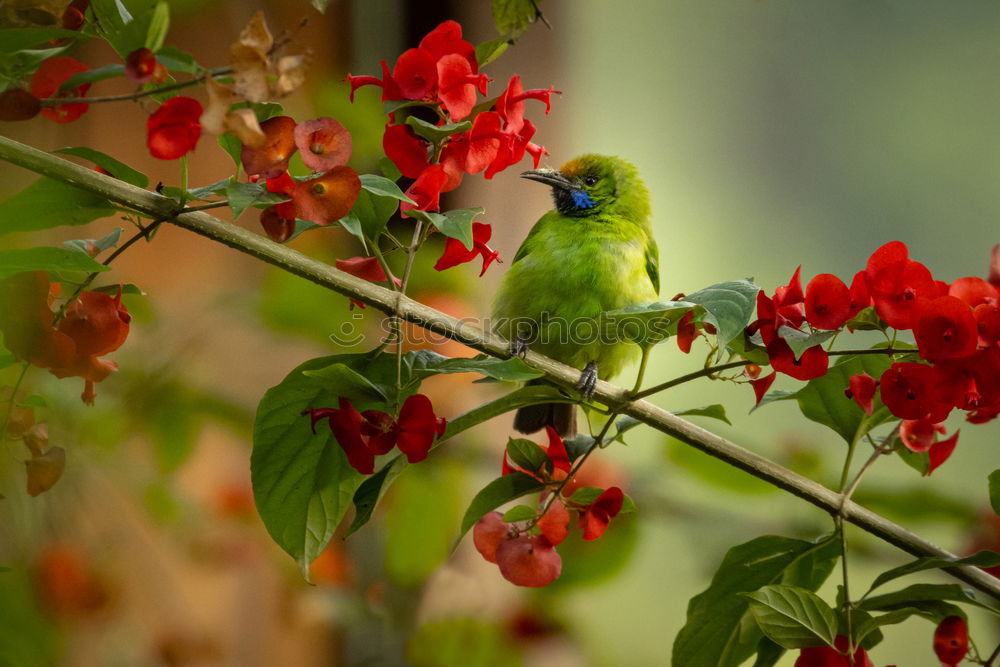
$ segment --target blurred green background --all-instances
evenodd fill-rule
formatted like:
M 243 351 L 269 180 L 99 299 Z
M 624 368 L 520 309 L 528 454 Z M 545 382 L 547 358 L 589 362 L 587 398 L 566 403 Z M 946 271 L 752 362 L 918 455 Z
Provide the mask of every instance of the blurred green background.
M 343 300 L 177 230 L 163 230 L 157 242 L 129 253 L 115 269 L 150 295 L 129 305 L 137 315 L 131 338 L 115 356 L 123 370 L 99 386 L 96 408 L 78 405 L 79 386 L 34 372 L 30 388 L 50 400 L 44 417 L 71 457 L 65 481 L 38 499 L 24 496 L 20 451 L 8 446 L 0 505 L 0 556 L 15 570 L 0 577 L 0 656 L 35 656 L 35 664 L 275 664 L 395 665 L 430 653 L 427 664 L 666 665 L 689 599 L 705 588 L 727 548 L 763 533 L 818 538 L 832 523 L 822 512 L 665 437 L 639 430 L 603 454 L 596 476 L 625 483 L 641 509 L 615 524 L 598 544 L 561 546 L 566 571 L 555 587 L 530 593 L 509 586 L 465 544 L 441 566 L 467 501 L 497 470 L 510 423 L 500 419 L 406 472 L 376 521 L 344 543 L 337 537 L 318 587 L 307 586 L 261 528 L 246 497 L 250 422 L 259 396 L 305 358 L 335 351 L 326 337 L 352 314 Z M 537 25 L 487 70 L 497 92 L 515 71 L 528 87 L 559 88 L 550 117 L 531 101 L 527 111 L 554 167 L 583 152 L 614 153 L 635 162 L 652 191 L 664 296 L 749 276 L 770 293 L 802 264 L 804 280 L 827 271 L 849 280 L 876 247 L 897 238 L 942 281 L 987 272 L 989 249 L 1000 240 L 998 179 L 1000 159 L 1000 5 L 994 2 L 646 1 L 545 0 L 541 7 L 552 29 Z M 174 22 L 169 39 L 208 66 L 226 61 L 226 48 L 255 9 L 264 7 L 271 25 L 315 50 L 308 86 L 283 103 L 294 118 L 334 115 L 355 135 L 354 167 L 374 170 L 384 119 L 374 89 L 359 91 L 356 105 L 348 105 L 344 74 L 374 74 L 446 17 L 458 19 L 473 44 L 495 37 L 487 2 L 334 1 L 323 17 L 305 4 L 269 2 L 172 3 Z M 963 431 L 955 456 L 931 477 L 922 479 L 897 459 L 879 462 L 857 499 L 953 551 L 969 551 L 979 532 L 990 536 L 986 474 L 1000 465 L 1000 425 L 970 426 L 953 417 L 947 427 Z M 704 382 L 670 391 L 656 400 L 672 411 L 723 402 L 734 426 L 702 420 L 703 425 L 828 485 L 835 485 L 845 447 L 835 434 L 803 420 L 793 404 L 777 403 L 751 415 L 750 387 Z M 103 106 L 67 128 L 38 119 L 1 130 L 44 149 L 84 143 L 100 148 L 168 183 L 176 183 L 175 166 L 151 160 L 143 147 L 145 109 Z M 445 207 L 484 205 L 501 258 L 509 261 L 533 221 L 550 206 L 548 194 L 510 169 L 491 181 L 469 176 Z M 105 597 L 68 614 L 48 603 L 37 565 L 51 543 L 71 546 L 91 569 Z M 483 316 L 506 265 L 496 265 L 479 281 L 470 265 L 437 275 L 423 266 L 420 297 L 457 316 Z M 891 629 L 873 655 L 876 664 L 932 665 L 931 623 L 916 619 Z M 906 561 L 905 555 L 853 529 L 852 587 L 862 590 L 879 570 Z M 708 349 L 702 345 L 686 358 L 669 342 L 655 353 L 649 382 L 669 379 L 700 366 Z M 213 182 L 230 172 L 228 158 L 205 137 L 193 160 L 193 184 Z M 356 255 L 359 249 L 335 230 L 321 230 L 295 247 L 326 259 Z M 491 394 L 460 378 L 435 389 L 454 414 Z M 113 220 L 0 243 L 52 243 L 111 230 Z M 972 614 L 972 635 L 988 655 L 998 636 L 991 620 Z M 78 57 L 95 66 L 108 61 L 109 52 L 89 47 Z M 32 180 L 8 166 L 5 192 Z M 238 222 L 257 231 L 253 213 Z M 835 581 L 821 591 L 832 603 Z

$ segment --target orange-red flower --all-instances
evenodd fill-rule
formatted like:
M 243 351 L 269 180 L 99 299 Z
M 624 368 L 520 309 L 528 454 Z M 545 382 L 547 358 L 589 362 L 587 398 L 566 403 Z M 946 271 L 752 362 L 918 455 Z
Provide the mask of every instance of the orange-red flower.
M 202 130 L 200 120 L 203 110 L 201 103 L 192 98 L 179 96 L 169 99 L 147 119 L 147 145 L 152 155 L 157 158 L 167 160 L 177 159 L 194 150 L 200 138 Z
M 44 60 L 33 75 L 30 86 L 30 94 L 41 100 L 54 96 L 76 98 L 85 96 L 90 87 L 89 83 L 56 94 L 61 85 L 74 75 L 89 70 L 88 66 L 72 57 L 56 56 Z M 88 110 L 89 105 L 85 103 L 72 103 L 42 108 L 40 114 L 58 123 L 67 123 L 75 121 Z

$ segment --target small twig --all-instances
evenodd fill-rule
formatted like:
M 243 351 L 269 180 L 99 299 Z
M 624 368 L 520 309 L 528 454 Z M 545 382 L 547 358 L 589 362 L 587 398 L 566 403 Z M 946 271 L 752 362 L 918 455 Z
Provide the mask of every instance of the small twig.
M 191 80 L 148 90 L 139 90 L 133 93 L 101 97 L 87 97 L 69 98 L 51 97 L 40 100 L 40 104 L 43 108 L 50 107 L 56 107 L 66 104 L 89 104 L 124 101 L 132 101 L 154 95 L 176 91 L 198 85 L 210 77 L 229 74 L 233 72 L 233 67 L 221 67 L 209 71 L 202 75 Z

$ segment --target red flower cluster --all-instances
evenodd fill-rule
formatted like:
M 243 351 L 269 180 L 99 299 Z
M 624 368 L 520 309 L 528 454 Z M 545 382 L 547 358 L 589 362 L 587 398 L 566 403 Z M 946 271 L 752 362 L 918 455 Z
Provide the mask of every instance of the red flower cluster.
M 281 243 L 289 238 L 295 226 L 295 220 L 300 219 L 320 225 L 327 225 L 345 216 L 352 208 L 362 186 L 356 171 L 346 165 L 352 153 L 352 137 L 344 126 L 332 118 L 324 117 L 298 123 L 288 116 L 276 116 L 259 124 L 265 138 L 260 146 L 243 145 L 240 161 L 250 179 L 264 179 L 269 192 L 285 194 L 290 197 L 290 201 L 277 204 L 263 210 L 259 220 L 271 239 Z M 298 150 L 306 166 L 319 173 L 307 180 L 295 181 L 287 172 L 289 159 Z
M 95 400 L 94 383 L 101 381 L 118 368 L 117 363 L 99 358 L 119 348 L 128 336 L 131 317 L 121 301 L 121 294 L 114 298 L 102 292 L 83 292 L 68 307 L 63 318 L 54 326 L 50 304 L 58 290 L 59 284 L 50 284 L 44 271 L 18 274 L 0 282 L 0 329 L 3 333 L 5 346 L 17 358 L 49 371 L 57 377 L 82 377 L 86 382 L 82 399 L 89 404 Z
M 433 442 L 444 433 L 446 421 L 435 416 L 431 402 L 425 395 L 415 394 L 406 399 L 401 408 L 398 419 L 394 419 L 385 412 L 374 410 L 358 411 L 347 398 L 339 398 L 339 408 L 308 409 L 301 414 L 310 415 L 314 434 L 317 422 L 328 418 L 330 428 L 338 443 L 344 451 L 351 466 L 362 474 L 373 474 L 375 456 L 387 453 L 397 446 L 411 464 L 425 459 Z
M 494 511 L 483 516 L 473 527 L 474 545 L 487 561 L 497 564 L 503 577 L 517 585 L 533 587 L 544 586 L 558 578 L 561 572 L 561 558 L 555 549 L 568 535 L 572 511 L 577 514 L 577 524 L 585 540 L 595 540 L 602 536 L 612 519 L 619 514 L 623 507 L 625 496 L 620 487 L 614 486 L 602 491 L 594 488 L 586 489 L 597 495 L 585 504 L 578 501 L 580 489 L 570 498 L 559 495 L 553 499 L 545 492 L 539 500 L 539 515 L 529 522 L 504 522 L 502 513 Z M 544 449 L 548 462 L 537 470 L 516 469 L 547 483 L 557 483 L 565 479 L 572 467 L 564 443 L 552 427 L 547 427 L 548 446 Z M 504 454 L 502 474 L 507 475 L 516 470 Z
M 955 447 L 958 433 L 940 442 L 934 442 L 935 434 L 944 432 L 940 425 L 954 408 L 967 411 L 970 423 L 983 423 L 1000 415 L 1000 261 L 997 246 L 992 253 L 989 278 L 962 277 L 949 284 L 934 279 L 926 266 L 909 258 L 905 244 L 894 240 L 873 252 L 865 269 L 854 276 L 850 287 L 828 273 L 812 278 L 803 295 L 798 268 L 788 286 L 779 287 L 772 298 L 758 292 L 757 303 L 758 319 L 747 328 L 751 335 L 759 333 L 775 372 L 751 381 L 759 402 L 779 371 L 803 381 L 824 375 L 828 366 L 827 352 L 818 344 L 807 349 L 796 359 L 786 339 L 787 335 L 808 335 L 801 328 L 808 323 L 810 331 L 839 329 L 869 305 L 883 322 L 898 330 L 912 330 L 922 362 L 906 361 L 893 363 L 877 382 L 866 374 L 852 377 L 845 393 L 871 415 L 876 386 L 882 401 L 892 414 L 903 420 L 902 440 L 913 451 L 930 453 L 931 471 L 946 460 Z
M 486 179 L 520 161 L 526 153 L 533 156 L 536 168 L 545 149 L 531 142 L 535 129 L 534 125 L 524 118 L 524 100 L 533 98 L 544 102 L 548 114 L 553 88 L 525 90 L 516 74 L 490 110 L 477 113 L 470 129 L 449 135 L 436 145 L 419 136 L 408 124 L 397 124 L 393 113 L 383 136 L 383 149 L 404 176 L 417 180 L 406 192 L 421 210 L 437 210 L 440 194 L 457 188 L 464 175 L 484 172 Z M 462 38 L 461 26 L 453 21 L 445 21 L 423 38 L 419 46 L 403 53 L 391 71 L 386 62 L 382 62 L 382 78 L 367 76 L 347 76 L 351 86 L 351 100 L 359 87 L 370 85 L 382 87 L 382 101 L 410 100 L 424 103 L 438 112 L 440 126 L 466 120 L 474 109 L 478 93 L 486 97 L 489 78 L 480 73 L 474 47 Z
M 200 118 L 203 112 L 203 106 L 196 100 L 189 97 L 178 96 L 167 100 L 147 119 L 147 145 L 153 157 L 166 160 L 177 159 L 194 150 L 202 133 Z

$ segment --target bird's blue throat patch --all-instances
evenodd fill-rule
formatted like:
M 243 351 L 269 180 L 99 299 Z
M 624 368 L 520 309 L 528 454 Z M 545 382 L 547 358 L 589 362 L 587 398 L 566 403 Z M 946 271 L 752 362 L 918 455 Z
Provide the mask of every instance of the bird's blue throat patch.
M 571 193 L 574 206 L 579 209 L 589 209 L 594 207 L 594 202 L 587 192 L 583 190 L 577 190 L 573 189 Z

